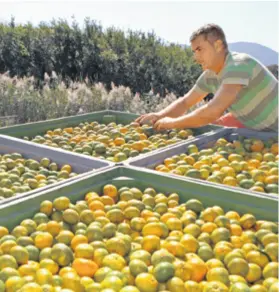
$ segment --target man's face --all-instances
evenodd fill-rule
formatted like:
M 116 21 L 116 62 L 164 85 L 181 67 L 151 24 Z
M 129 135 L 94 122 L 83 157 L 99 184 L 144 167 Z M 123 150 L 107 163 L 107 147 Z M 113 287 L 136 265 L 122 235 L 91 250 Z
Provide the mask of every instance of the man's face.
M 191 45 L 192 51 L 193 51 L 195 60 L 202 66 L 203 71 L 208 70 L 206 69 L 213 70 L 216 65 L 215 63 L 218 56 L 218 54 L 215 49 L 214 45 L 205 39 L 203 35 L 201 35 L 192 41 Z

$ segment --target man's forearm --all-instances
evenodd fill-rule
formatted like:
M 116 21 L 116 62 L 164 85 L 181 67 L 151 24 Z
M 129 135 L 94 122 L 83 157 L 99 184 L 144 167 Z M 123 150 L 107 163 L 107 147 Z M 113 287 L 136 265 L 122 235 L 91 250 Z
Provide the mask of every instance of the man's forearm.
M 185 99 L 183 96 L 172 103 L 164 109 L 159 112 L 159 114 L 161 118 L 166 117 L 170 117 L 175 118 L 180 116 L 184 114 L 188 109 L 188 108 L 186 105 Z
M 184 116 L 174 118 L 170 117 L 166 117 L 162 119 L 157 121 L 154 126 L 158 130 L 162 129 L 185 128 L 195 128 L 203 126 L 214 122 L 221 117 L 225 110 L 229 108 L 233 104 L 237 97 L 239 92 L 243 89 L 243 85 L 225 84 L 218 89 L 212 101 L 200 107 L 194 111 Z M 194 102 L 196 101 L 193 97 Z
M 193 106 L 203 99 L 206 94 L 202 94 L 196 91 L 195 92 L 194 86 L 187 94 L 182 97 L 181 97 L 174 102 L 163 110 L 159 112 L 160 118 L 167 117 L 176 118 L 180 116 L 181 116 Z
M 209 110 L 209 109 L 206 105 L 184 116 L 180 117 L 176 119 L 172 126 L 174 128 L 195 128 L 203 126 L 213 122 L 219 118 L 220 114 L 217 112 Z

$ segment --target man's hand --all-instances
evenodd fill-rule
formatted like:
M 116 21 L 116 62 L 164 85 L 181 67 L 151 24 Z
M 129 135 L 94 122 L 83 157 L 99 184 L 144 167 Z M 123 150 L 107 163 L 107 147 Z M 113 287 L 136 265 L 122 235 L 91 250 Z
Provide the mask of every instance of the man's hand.
M 149 121 L 153 124 L 159 119 L 160 119 L 160 117 L 159 113 L 147 113 L 149 114 L 145 114 L 139 117 L 134 121 L 140 123 L 138 124 L 143 124 Z
M 173 127 L 176 119 L 175 118 L 165 117 L 164 118 L 157 120 L 157 122 L 153 125 L 155 126 L 153 126 L 155 130 L 160 131 L 158 130 L 171 129 L 175 127 Z

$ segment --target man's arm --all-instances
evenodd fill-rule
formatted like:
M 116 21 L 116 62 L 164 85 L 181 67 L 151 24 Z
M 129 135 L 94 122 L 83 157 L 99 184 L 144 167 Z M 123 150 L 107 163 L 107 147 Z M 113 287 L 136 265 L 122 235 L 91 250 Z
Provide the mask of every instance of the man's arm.
M 196 86 L 195 85 L 187 94 L 182 97 L 179 98 L 164 109 L 159 112 L 155 113 L 151 113 L 143 115 L 136 119 L 136 122 L 140 123 L 144 123 L 149 120 L 153 123 L 157 122 L 158 120 L 163 118 L 166 117 L 171 117 L 176 118 L 182 115 L 194 105 L 203 99 L 208 93 L 207 93 L 197 90 Z
M 179 117 L 185 113 L 187 111 L 194 105 L 201 101 L 207 94 L 208 93 L 202 93 L 195 90 L 194 86 L 189 92 L 182 97 L 178 98 L 177 100 L 161 111 L 160 110 L 159 115 L 162 117 L 172 117 L 174 118 Z
M 178 128 L 192 128 L 204 126 L 217 120 L 223 113 L 236 99 L 238 93 L 243 87 L 243 85 L 224 84 L 220 88 L 216 93 L 212 101 L 190 113 L 184 116 L 177 118 L 172 119 L 170 118 L 164 118 L 156 122 L 154 126 L 157 130 L 163 129 Z

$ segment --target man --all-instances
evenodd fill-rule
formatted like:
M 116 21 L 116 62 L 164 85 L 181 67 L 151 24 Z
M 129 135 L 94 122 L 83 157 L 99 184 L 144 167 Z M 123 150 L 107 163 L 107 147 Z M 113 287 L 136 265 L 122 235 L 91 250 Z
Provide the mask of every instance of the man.
M 232 127 L 243 127 L 261 131 L 271 131 L 278 132 L 278 82 L 269 70 L 257 60 L 247 54 L 241 53 L 229 52 L 227 43 L 224 32 L 218 25 L 212 24 L 207 24 L 193 33 L 190 39 L 192 51 L 197 62 L 202 66 L 203 72 L 192 89 L 184 96 L 178 99 L 163 110 L 157 113 L 151 113 L 143 115 L 135 121 L 142 123 L 149 121 L 153 123 L 155 129 L 190 128 L 200 127 L 212 123 Z M 208 103 L 200 107 L 191 113 L 185 115 L 183 114 L 194 105 L 201 101 L 208 93 L 214 93 L 214 98 Z M 229 113 L 221 117 L 227 109 Z

